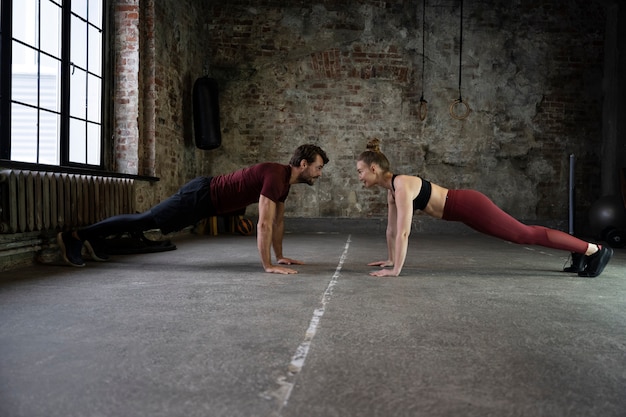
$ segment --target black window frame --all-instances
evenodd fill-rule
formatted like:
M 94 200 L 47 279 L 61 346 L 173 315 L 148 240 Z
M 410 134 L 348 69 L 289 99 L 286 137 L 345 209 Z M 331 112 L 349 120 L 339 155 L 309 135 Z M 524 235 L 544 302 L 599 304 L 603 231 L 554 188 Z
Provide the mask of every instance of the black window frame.
M 100 76 L 101 80 L 100 99 L 100 159 L 99 164 L 95 164 L 71 162 L 69 157 L 70 153 L 70 78 L 73 65 L 70 59 L 70 50 L 71 36 L 70 29 L 72 13 L 70 0 L 52 0 L 61 6 L 62 17 L 61 22 L 61 85 L 60 90 L 59 165 L 51 165 L 11 160 L 11 112 L 12 100 L 11 96 L 12 88 L 12 19 L 13 3 L 21 0 L 0 0 L 0 138 L 0 165 L 7 167 L 39 167 L 57 171 L 74 171 L 80 170 L 100 172 L 105 170 L 107 158 L 107 144 L 105 140 L 107 129 L 105 121 L 106 109 L 106 82 L 108 71 L 106 55 L 106 47 L 108 43 L 108 16 L 109 0 L 102 0 L 101 12 L 102 48 Z M 46 53 L 37 49 L 38 53 Z

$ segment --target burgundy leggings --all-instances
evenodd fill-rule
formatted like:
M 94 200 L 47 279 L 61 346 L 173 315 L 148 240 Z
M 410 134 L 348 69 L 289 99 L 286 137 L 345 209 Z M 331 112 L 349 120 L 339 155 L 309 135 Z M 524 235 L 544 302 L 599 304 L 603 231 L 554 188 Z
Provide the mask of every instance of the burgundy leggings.
M 449 190 L 444 210 L 443 219 L 450 221 L 459 221 L 480 232 L 489 235 L 518 244 L 536 245 L 583 254 L 587 251 L 588 243 L 564 232 L 540 226 L 526 225 L 520 222 L 502 210 L 483 194 L 474 190 Z

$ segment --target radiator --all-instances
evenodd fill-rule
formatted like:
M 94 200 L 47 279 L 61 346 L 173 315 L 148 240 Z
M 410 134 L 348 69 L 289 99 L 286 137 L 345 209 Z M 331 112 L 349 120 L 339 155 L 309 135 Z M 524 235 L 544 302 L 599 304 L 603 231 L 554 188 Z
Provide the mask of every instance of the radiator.
M 0 170 L 0 233 L 16 233 L 51 230 L 65 230 L 94 223 L 108 217 L 119 214 L 133 213 L 135 205 L 133 179 L 128 179 L 72 174 L 19 170 Z

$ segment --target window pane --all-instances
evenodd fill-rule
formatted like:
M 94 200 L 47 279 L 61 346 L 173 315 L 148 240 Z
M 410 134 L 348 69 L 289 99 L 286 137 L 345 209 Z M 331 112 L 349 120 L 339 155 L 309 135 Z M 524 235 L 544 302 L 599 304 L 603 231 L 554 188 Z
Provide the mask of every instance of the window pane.
M 86 117 L 86 72 L 78 68 L 74 67 L 71 71 L 72 72 L 70 80 L 70 116 L 85 119 Z
M 102 37 L 101 32 L 97 29 L 91 26 L 88 28 L 89 32 L 89 43 L 88 54 L 89 61 L 88 66 L 88 70 L 93 73 L 97 75 L 101 75 L 102 49 Z
M 13 37 L 31 45 L 36 46 L 37 25 L 37 9 L 36 0 L 22 0 L 20 1 L 13 1 L 13 14 L 12 18 L 13 28 Z
M 44 111 L 40 111 L 40 127 L 39 158 L 39 163 L 54 165 L 59 165 L 59 149 L 60 127 L 60 115 Z
M 38 91 L 37 68 L 35 60 L 36 52 L 31 48 L 27 47 L 13 41 L 13 46 L 14 58 L 12 68 L 12 99 L 24 103 L 30 104 L 36 106 Z
M 17 161 L 37 163 L 37 110 L 32 108 L 13 103 L 11 107 L 11 120 L 12 124 L 11 129 L 11 159 Z
M 89 22 L 94 25 L 100 29 L 102 29 L 102 0 L 89 0 L 89 12 L 88 10 L 89 18 Z
M 70 59 L 73 64 L 82 68 L 85 69 L 87 68 L 86 58 L 87 54 L 87 47 L 86 43 L 87 33 L 87 24 L 76 17 L 72 15 L 70 33 L 71 37 L 70 52 Z
M 71 162 L 80 163 L 86 163 L 86 122 L 74 119 L 70 119 L 69 146 L 69 158 Z
M 61 79 L 60 74 L 60 62 L 59 60 L 42 55 L 41 57 L 40 78 L 40 107 L 56 112 L 60 112 L 60 83 Z
M 71 11 L 86 20 L 87 18 L 87 1 L 85 0 L 81 0 L 77 1 L 72 1 L 71 4 Z
M 17 68 L 22 72 L 26 71 L 31 72 L 36 72 L 37 58 L 37 51 L 29 46 L 25 46 L 17 42 L 13 41 L 12 44 L 12 65 L 14 69 Z
M 88 152 L 87 159 L 87 163 L 93 165 L 100 165 L 100 148 L 101 144 L 100 125 L 90 123 L 88 124 L 87 139 L 87 146 Z
M 48 0 L 42 0 L 41 6 L 42 8 L 41 14 L 42 18 L 41 23 L 41 50 L 45 51 L 54 56 L 59 58 L 60 52 L 60 38 L 61 32 L 60 28 L 61 16 L 61 8 Z
M 101 81 L 99 78 L 92 75 L 88 75 L 88 93 L 87 116 L 88 120 L 93 122 L 100 123 L 101 119 L 101 98 L 100 87 Z

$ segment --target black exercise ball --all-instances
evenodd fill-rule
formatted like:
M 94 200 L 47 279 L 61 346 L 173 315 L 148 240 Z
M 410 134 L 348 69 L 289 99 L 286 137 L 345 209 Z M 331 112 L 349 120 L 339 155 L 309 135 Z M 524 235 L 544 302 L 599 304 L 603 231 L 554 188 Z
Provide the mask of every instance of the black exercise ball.
M 622 198 L 618 196 L 604 196 L 595 201 L 592 205 L 589 211 L 589 219 L 591 230 L 595 235 L 599 235 L 608 229 L 626 229 L 626 211 Z

